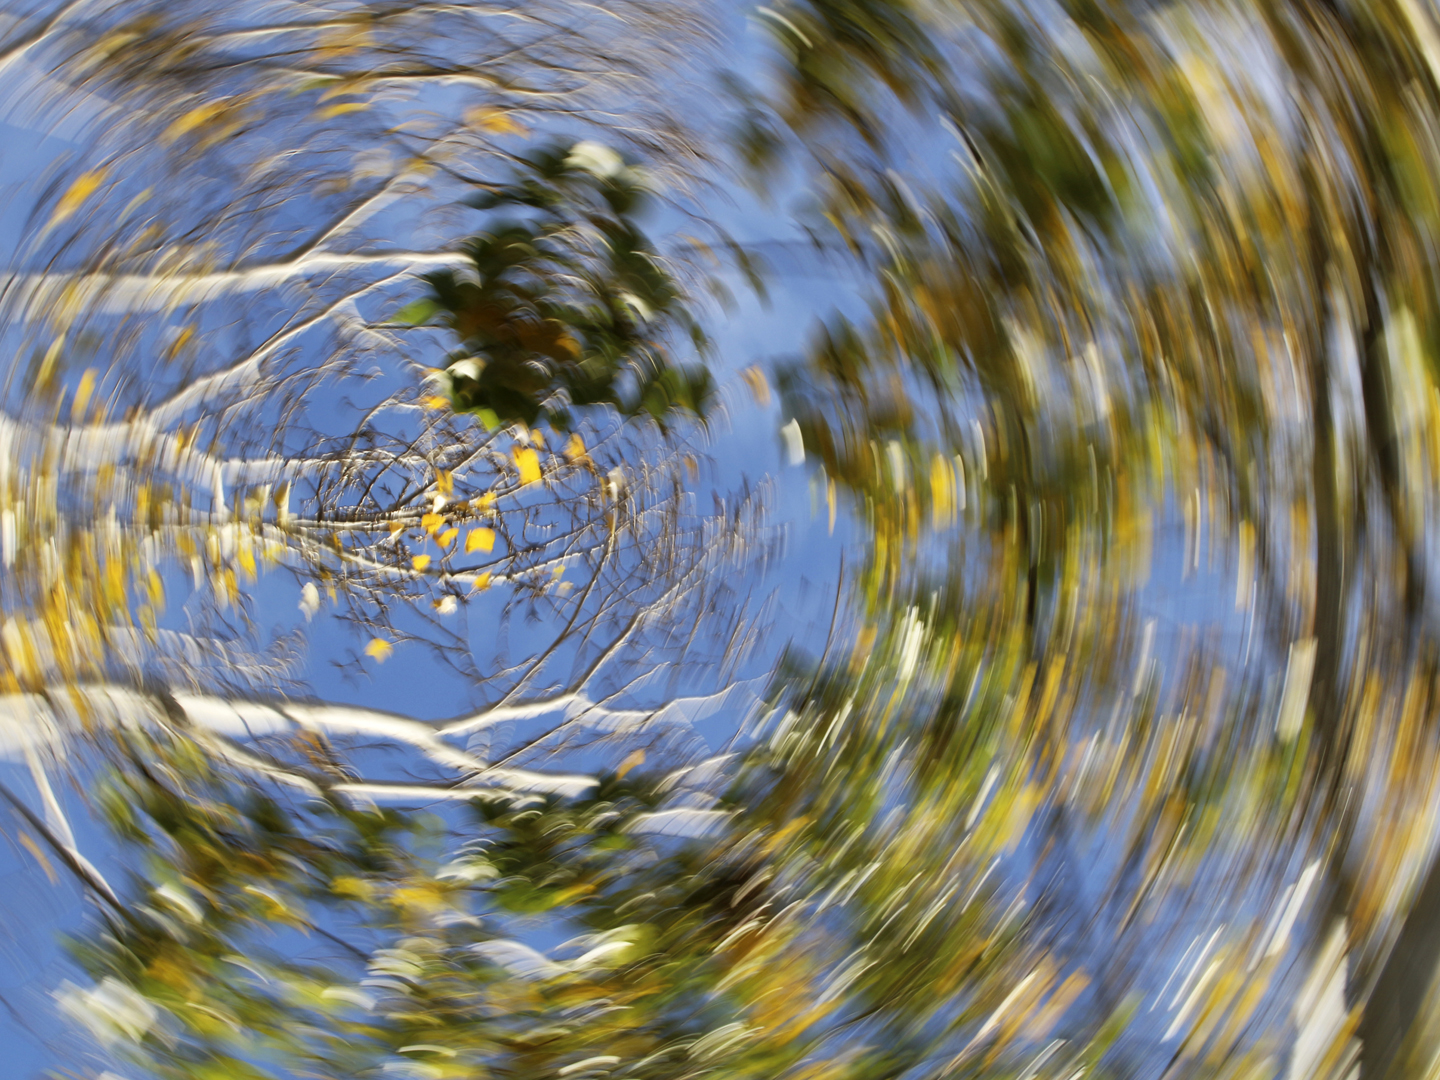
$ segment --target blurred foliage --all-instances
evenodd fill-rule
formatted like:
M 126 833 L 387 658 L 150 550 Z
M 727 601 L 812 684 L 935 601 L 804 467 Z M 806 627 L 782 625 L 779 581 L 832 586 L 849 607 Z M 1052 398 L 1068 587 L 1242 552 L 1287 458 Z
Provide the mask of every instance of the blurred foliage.
M 583 142 L 538 151 L 521 161 L 517 180 L 469 200 L 476 209 L 500 212 L 491 229 L 469 240 L 463 248 L 470 265 L 465 271 L 440 270 L 425 275 L 431 295 L 403 309 L 396 320 L 413 324 L 441 320 L 464 345 L 440 377 L 455 410 L 480 414 L 492 424 L 545 420 L 562 431 L 570 426 L 569 409 L 608 404 L 627 417 L 647 415 L 663 426 L 675 410 L 701 416 L 714 388 L 706 368 L 670 363 L 664 337 L 681 332 L 698 348 L 704 347 L 704 335 L 689 313 L 679 288 L 636 222 L 650 196 L 643 171 L 599 143 Z
M 822 657 L 789 656 L 774 674 L 763 716 L 707 785 L 656 772 L 607 773 L 585 796 L 478 797 L 461 813 L 429 817 L 298 797 L 231 774 L 184 737 L 125 736 L 99 801 L 144 858 L 129 895 L 76 950 L 98 986 L 67 998 L 98 1034 L 158 1076 L 693 1076 L 713 1073 L 799 1080 L 1138 1075 L 1347 1076 L 1364 1040 L 1363 1075 L 1416 1074 L 1434 1039 L 1392 956 L 1434 973 L 1434 911 L 1424 905 L 1440 757 L 1432 717 L 1440 689 L 1428 556 L 1440 481 L 1440 283 L 1436 279 L 1440 88 L 1434 13 L 1411 0 L 1226 3 L 796 0 L 757 12 L 775 47 L 769 92 L 743 91 L 743 153 L 759 174 L 801 177 L 812 234 L 866 272 L 869 312 L 828 323 L 778 381 L 817 485 L 859 523 L 863 557 Z M 570 424 L 569 410 L 601 405 L 670 425 L 705 409 L 710 376 L 674 364 L 667 349 L 694 330 L 681 289 L 638 225 L 648 188 L 638 165 L 588 140 L 534 152 L 473 203 L 493 219 L 394 321 L 442 326 L 462 345 L 440 376 L 452 407 L 498 422 Z M 661 821 L 706 824 L 667 838 Z

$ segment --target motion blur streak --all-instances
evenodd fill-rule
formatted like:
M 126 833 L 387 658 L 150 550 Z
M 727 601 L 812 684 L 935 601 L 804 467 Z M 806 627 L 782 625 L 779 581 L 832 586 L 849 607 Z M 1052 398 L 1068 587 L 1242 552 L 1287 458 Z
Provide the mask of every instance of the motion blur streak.
M 10 358 L 0 400 L 0 799 L 7 811 L 0 1021 L 17 1076 L 661 1080 L 1402 1079 L 1440 1071 L 1440 219 L 1440 15 L 1429 0 L 784 0 L 756 8 L 707 0 L 186 0 L 0 0 L 0 331 Z

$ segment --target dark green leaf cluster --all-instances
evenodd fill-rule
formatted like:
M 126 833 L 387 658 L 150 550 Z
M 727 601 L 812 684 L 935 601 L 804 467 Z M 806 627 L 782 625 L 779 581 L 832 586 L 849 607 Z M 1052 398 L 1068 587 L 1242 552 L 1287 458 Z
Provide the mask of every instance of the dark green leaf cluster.
M 400 312 L 398 320 L 417 324 L 439 322 L 453 331 L 460 344 L 440 378 L 454 409 L 497 422 L 549 423 L 563 430 L 571 425 L 569 409 L 608 404 L 628 417 L 647 415 L 663 426 L 675 412 L 703 415 L 713 384 L 704 366 L 673 363 L 669 346 L 681 338 L 702 349 L 705 337 L 687 310 L 684 293 L 637 222 L 650 197 L 643 171 L 604 146 L 582 142 L 548 147 L 521 161 L 513 181 L 470 199 L 470 206 L 495 213 L 491 225 L 463 246 L 469 265 L 460 271 L 444 270 L 425 275 L 431 294 Z

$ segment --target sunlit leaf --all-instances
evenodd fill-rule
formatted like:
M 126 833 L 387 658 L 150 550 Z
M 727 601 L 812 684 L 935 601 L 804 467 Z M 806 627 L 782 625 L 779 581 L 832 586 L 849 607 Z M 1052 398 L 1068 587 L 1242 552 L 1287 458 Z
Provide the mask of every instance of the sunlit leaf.
M 483 130 L 495 134 L 513 134 L 523 136 L 528 135 L 528 130 L 516 120 L 510 112 L 492 107 L 483 107 L 469 110 L 465 115 L 466 122 Z
M 743 370 L 741 374 L 750 390 L 755 401 L 761 408 L 768 408 L 771 402 L 771 393 L 768 381 L 763 370 L 757 366 L 753 365 Z
M 215 101 L 198 106 L 183 114 L 169 125 L 162 136 L 162 141 L 171 142 L 207 124 L 218 116 L 223 115 L 231 105 L 225 101 Z
M 424 298 L 413 302 L 398 310 L 391 318 L 392 322 L 410 325 L 424 325 L 440 311 L 440 306 L 434 299 Z
M 514 451 L 514 459 L 520 475 L 520 481 L 522 485 L 536 482 L 541 479 L 541 472 L 538 455 L 534 450 L 527 447 L 517 447 Z
M 76 389 L 71 411 L 72 421 L 79 422 L 84 420 L 91 396 L 95 388 L 97 372 L 92 368 L 88 368 L 84 373 Z
M 83 173 L 73 181 L 58 201 L 49 219 L 47 227 L 53 228 L 66 220 L 79 210 L 104 182 L 108 174 L 107 168 L 100 168 Z
M 328 106 L 316 111 L 313 118 L 322 121 L 348 114 L 366 110 L 370 107 L 369 102 L 344 102 Z

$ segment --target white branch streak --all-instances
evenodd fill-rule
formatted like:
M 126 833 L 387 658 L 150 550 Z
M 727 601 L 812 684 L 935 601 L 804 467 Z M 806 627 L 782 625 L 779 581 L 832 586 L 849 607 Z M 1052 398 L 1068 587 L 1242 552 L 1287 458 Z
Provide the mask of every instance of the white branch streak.
M 199 274 L 71 274 L 55 273 L 11 276 L 3 285 L 4 296 L 27 314 L 48 312 L 62 302 L 79 306 L 91 314 L 126 314 L 169 311 L 234 295 L 261 291 L 316 275 L 379 267 L 414 272 L 458 266 L 463 264 L 463 256 L 454 252 L 404 251 L 373 253 L 339 253 L 316 251 L 297 259 L 240 269 Z
M 48 838 L 52 843 L 57 843 L 79 869 L 88 883 L 102 892 L 113 902 L 117 900 L 117 895 L 104 876 L 79 850 L 71 826 L 55 794 L 46 769 L 34 747 L 26 746 L 25 756 L 44 808 L 45 819 L 51 834 Z
M 233 365 L 198 379 L 149 411 L 150 420 L 162 427 L 169 427 L 183 420 L 191 408 L 206 404 L 222 393 L 243 388 L 259 376 L 265 362 L 305 333 L 351 307 L 360 296 L 379 289 L 409 275 L 411 271 L 409 267 L 349 293 L 327 305 L 315 314 L 276 333 L 261 346 Z

